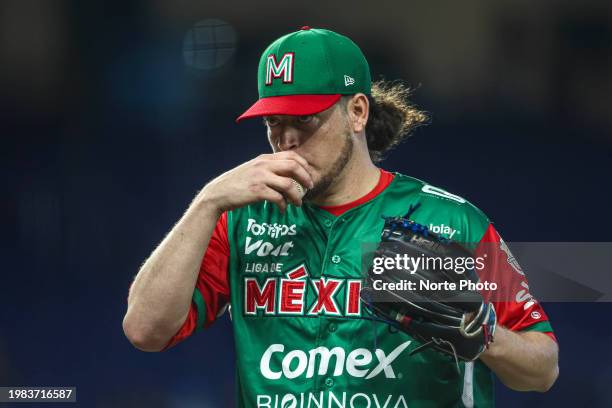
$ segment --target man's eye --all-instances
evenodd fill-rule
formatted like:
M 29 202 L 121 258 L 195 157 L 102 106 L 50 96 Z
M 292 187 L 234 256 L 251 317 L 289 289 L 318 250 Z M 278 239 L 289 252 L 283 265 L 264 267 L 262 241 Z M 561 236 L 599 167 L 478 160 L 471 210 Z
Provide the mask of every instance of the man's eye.
M 279 124 L 279 120 L 276 118 L 270 117 L 268 117 L 264 119 L 264 124 L 270 127 L 271 127 L 275 126 Z
M 301 115 L 303 116 L 298 116 L 298 122 L 303 123 L 308 123 L 312 121 L 313 117 L 313 115 Z

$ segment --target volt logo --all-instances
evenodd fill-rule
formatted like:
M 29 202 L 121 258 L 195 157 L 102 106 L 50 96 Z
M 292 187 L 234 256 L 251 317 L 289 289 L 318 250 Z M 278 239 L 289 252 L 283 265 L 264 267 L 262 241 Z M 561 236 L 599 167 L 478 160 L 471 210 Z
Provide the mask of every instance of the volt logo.
M 270 54 L 267 58 L 266 63 L 266 80 L 265 84 L 268 86 L 272 85 L 274 79 L 281 78 L 283 83 L 293 83 L 294 52 L 284 53 L 279 62 L 276 61 L 276 57 L 274 54 Z
M 290 241 L 276 245 L 266 241 L 262 240 L 254 240 L 250 237 L 246 237 L 245 250 L 245 255 L 248 255 L 254 252 L 260 257 L 269 256 L 288 256 L 291 248 L 295 245 Z

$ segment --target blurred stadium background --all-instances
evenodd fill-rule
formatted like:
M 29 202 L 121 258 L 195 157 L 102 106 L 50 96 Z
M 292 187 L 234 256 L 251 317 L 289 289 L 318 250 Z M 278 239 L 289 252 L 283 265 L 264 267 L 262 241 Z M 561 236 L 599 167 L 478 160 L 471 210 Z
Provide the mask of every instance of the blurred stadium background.
M 233 339 L 228 317 L 167 353 L 147 354 L 136 351 L 123 336 L 121 326 L 129 283 L 143 260 L 182 213 L 198 189 L 216 175 L 268 149 L 259 121 L 235 125 L 233 119 L 256 98 L 256 69 L 259 55 L 272 39 L 305 25 L 333 29 L 355 39 L 369 59 L 374 78 L 404 79 L 415 88 L 414 102 L 431 113 L 432 122 L 390 155 L 383 167 L 421 178 L 468 198 L 489 215 L 507 241 L 610 241 L 612 150 L 612 2 L 601 0 L 566 1 L 482 0 L 429 2 L 419 1 L 202 2 L 193 0 L 112 2 L 4 0 L 0 6 L 0 115 L 2 182 L 1 210 L 0 385 L 78 386 L 79 405 L 89 407 L 232 407 L 234 374 Z M 560 379 L 548 394 L 513 392 L 498 386 L 498 407 L 612 406 L 611 303 L 545 305 L 561 344 Z

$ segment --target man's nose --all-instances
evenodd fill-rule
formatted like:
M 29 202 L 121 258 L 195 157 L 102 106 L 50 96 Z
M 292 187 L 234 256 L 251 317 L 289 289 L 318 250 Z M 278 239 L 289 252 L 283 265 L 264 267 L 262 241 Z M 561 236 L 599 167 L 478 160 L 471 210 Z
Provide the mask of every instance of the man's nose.
M 285 126 L 282 130 L 279 139 L 278 146 L 281 151 L 286 151 L 294 149 L 299 146 L 299 136 L 298 131 L 290 126 Z

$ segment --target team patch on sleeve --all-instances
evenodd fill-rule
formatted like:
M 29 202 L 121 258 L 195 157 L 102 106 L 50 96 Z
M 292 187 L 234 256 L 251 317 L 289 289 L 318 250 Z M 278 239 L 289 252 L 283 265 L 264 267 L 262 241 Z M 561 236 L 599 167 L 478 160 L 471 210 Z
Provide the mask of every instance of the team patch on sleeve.
M 517 259 L 513 256 L 508 246 L 496 231 L 492 224 L 490 224 L 476 250 L 476 256 L 486 257 L 486 267 L 479 272 L 481 282 L 485 280 L 497 283 L 498 290 L 494 293 L 482 293 L 495 305 L 499 324 L 513 331 L 543 331 L 556 341 L 548 318 L 541 305 L 530 293 L 527 278 Z

